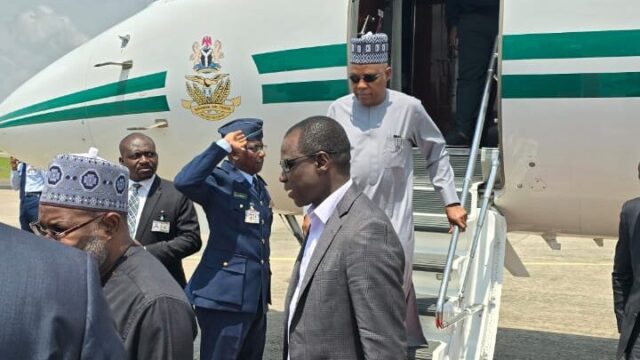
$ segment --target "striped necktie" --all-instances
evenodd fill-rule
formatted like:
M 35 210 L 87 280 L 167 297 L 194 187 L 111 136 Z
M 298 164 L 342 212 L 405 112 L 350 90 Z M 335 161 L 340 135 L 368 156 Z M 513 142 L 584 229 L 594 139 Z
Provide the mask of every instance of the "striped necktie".
M 137 216 L 139 204 L 138 191 L 142 184 L 136 183 L 131 184 L 132 190 L 129 194 L 128 205 L 128 224 L 130 236 L 133 238 L 135 234 L 135 229 L 137 221 Z

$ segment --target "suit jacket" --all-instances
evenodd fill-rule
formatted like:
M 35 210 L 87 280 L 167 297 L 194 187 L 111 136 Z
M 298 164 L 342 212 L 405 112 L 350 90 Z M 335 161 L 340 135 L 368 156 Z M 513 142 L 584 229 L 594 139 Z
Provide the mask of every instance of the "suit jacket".
M 212 145 L 186 165 L 175 177 L 175 186 L 188 197 L 202 206 L 206 214 L 210 230 L 208 242 L 200 263 L 185 290 L 192 305 L 214 310 L 250 313 L 257 313 L 260 305 L 263 313 L 267 310 L 267 303 L 270 303 L 270 289 L 269 240 L 273 216 L 271 206 L 271 200 L 264 181 L 258 176 L 251 185 L 241 172 L 230 162 L 225 160 L 218 168 L 217 165 L 229 154 L 214 142 Z M 259 213 L 257 224 L 248 218 L 250 211 Z
M 638 272 L 640 268 L 640 198 L 636 198 L 626 202 L 623 206 L 620 214 L 619 239 L 616 246 L 612 276 L 612 280 L 614 300 L 614 307 L 620 336 L 617 359 L 621 357 L 629 344 L 633 343 L 632 334 L 637 322 L 636 318 L 640 309 L 640 276 Z
M 5 225 L 0 223 L 0 319 L 0 359 L 125 359 L 126 355 L 101 288 L 100 279 L 93 259 L 86 253 Z
M 173 183 L 156 176 L 148 194 L 139 222 L 135 237 L 141 244 L 165 266 L 174 279 L 184 288 L 186 280 L 182 264 L 182 259 L 197 252 L 201 248 L 202 244 L 197 216 L 193 203 L 175 188 Z M 165 221 L 169 223 L 169 232 L 166 233 L 153 228 L 154 221 L 160 221 L 163 213 Z
M 299 293 L 299 299 L 293 314 L 289 313 L 291 298 L 296 288 L 304 245 L 295 264 L 286 299 L 284 322 L 285 326 L 283 360 L 289 352 L 291 360 L 334 359 L 404 359 L 406 355 L 406 337 L 404 324 L 405 304 L 402 287 L 404 263 L 403 248 L 387 216 L 368 198 L 352 186 L 338 203 L 335 211 L 327 222 L 309 262 Z M 287 324 L 290 316 L 292 317 L 288 335 Z

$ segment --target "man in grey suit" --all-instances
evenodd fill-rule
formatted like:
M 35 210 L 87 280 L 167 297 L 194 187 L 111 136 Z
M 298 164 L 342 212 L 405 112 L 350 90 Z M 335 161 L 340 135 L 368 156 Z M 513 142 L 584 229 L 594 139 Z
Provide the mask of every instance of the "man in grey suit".
M 24 231 L 0 224 L 0 311 L 0 359 L 125 359 L 125 352 L 101 289 L 98 273 L 93 259 L 86 253 L 44 240 Z
M 406 335 L 404 325 L 405 305 L 402 287 L 404 262 L 403 250 L 389 219 L 373 202 L 354 187 L 350 175 L 350 145 L 346 133 L 339 123 L 329 117 L 317 116 L 306 119 L 290 128 L 284 138 L 281 150 L 281 180 L 285 189 L 297 206 L 310 206 L 307 213 L 311 223 L 307 236 L 296 261 L 286 299 L 284 345 L 283 359 L 402 359 L 406 357 Z
M 640 359 L 640 343 L 638 339 L 640 332 L 637 316 L 640 311 L 640 278 L 636 276 L 640 262 L 640 197 L 625 202 L 620 213 L 619 234 L 619 239 L 616 246 L 612 279 L 614 299 L 614 308 L 620 337 L 616 359 L 624 359 L 635 360 Z M 638 164 L 638 175 L 640 179 L 640 164 Z

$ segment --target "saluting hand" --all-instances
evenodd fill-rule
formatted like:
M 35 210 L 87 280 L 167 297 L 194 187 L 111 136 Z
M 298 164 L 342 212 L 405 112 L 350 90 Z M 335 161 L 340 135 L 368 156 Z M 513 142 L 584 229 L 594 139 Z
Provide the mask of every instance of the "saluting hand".
M 12 170 L 17 170 L 17 168 L 19 161 L 18 159 L 12 156 L 10 156 L 10 165 Z
M 229 133 L 223 138 L 231 145 L 232 153 L 236 154 L 246 150 L 247 141 L 246 137 L 242 131 L 243 130 L 238 130 Z
M 459 204 L 454 205 L 450 205 L 445 208 L 445 212 L 449 222 L 450 226 L 449 233 L 453 233 L 453 228 L 455 225 L 459 226 L 461 231 L 463 231 L 466 229 L 467 211 Z

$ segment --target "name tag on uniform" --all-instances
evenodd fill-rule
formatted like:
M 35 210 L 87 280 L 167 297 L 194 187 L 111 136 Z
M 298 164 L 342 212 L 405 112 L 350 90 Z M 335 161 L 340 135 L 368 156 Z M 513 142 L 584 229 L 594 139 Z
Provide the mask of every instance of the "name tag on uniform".
M 170 223 L 165 221 L 160 221 L 154 220 L 152 223 L 152 227 L 151 231 L 154 232 L 170 233 Z
M 251 204 L 249 209 L 245 211 L 245 223 L 255 224 L 259 224 L 260 222 L 260 213 L 254 209 L 254 205 L 252 204 Z

